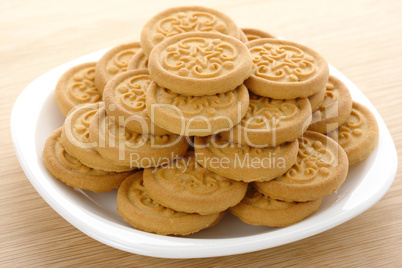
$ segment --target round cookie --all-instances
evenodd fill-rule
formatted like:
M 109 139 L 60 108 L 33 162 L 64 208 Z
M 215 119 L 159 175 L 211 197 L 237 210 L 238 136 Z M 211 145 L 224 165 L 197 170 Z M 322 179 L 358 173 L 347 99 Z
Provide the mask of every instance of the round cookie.
M 320 133 L 310 131 L 306 131 L 303 136 L 299 140 L 299 150 L 296 164 L 283 175 L 267 182 L 256 182 L 253 184 L 256 189 L 263 194 L 275 199 L 292 202 L 291 201 L 303 202 L 318 199 L 330 194 L 339 189 L 345 180 L 347 175 L 349 166 L 347 155 L 340 145 L 330 138 Z
M 177 159 L 170 164 L 153 169 L 144 169 L 144 186 L 151 198 L 162 205 L 173 209 L 179 211 L 204 215 L 212 214 L 224 211 L 228 208 L 237 204 L 243 199 L 247 189 L 247 183 L 235 181 L 226 178 L 212 172 L 197 163 L 193 152 L 189 152 L 185 157 Z
M 119 187 L 122 181 L 132 173 L 128 172 L 117 173 L 93 169 L 85 165 L 66 151 L 60 140 L 62 130 L 58 127 L 48 138 L 45 143 L 43 151 L 43 157 L 44 163 L 49 172 L 57 179 L 65 183 L 70 186 L 85 190 L 89 190 L 95 192 L 106 192 Z
M 102 100 L 102 96 L 97 89 L 95 85 L 95 68 L 96 62 L 91 62 L 87 63 L 83 63 L 71 68 L 62 75 L 58 81 L 55 90 L 55 96 L 56 102 L 60 110 L 64 116 L 75 106 L 79 104 L 90 103 L 94 103 Z
M 138 69 L 148 68 L 148 57 L 140 50 L 135 54 L 129 62 L 127 66 L 127 70 L 131 70 Z
M 151 51 L 156 45 L 169 38 L 182 33 L 191 32 L 197 33 L 206 32 L 213 32 L 228 35 L 238 39 L 240 38 L 240 30 L 232 19 L 225 14 L 217 10 L 200 6 L 184 6 L 182 7 L 175 7 L 167 9 L 153 16 L 142 28 L 140 41 L 143 52 L 146 56 L 150 55 Z
M 148 87 L 152 81 L 147 69 L 138 69 L 136 70 L 130 70 L 120 74 L 111 79 L 104 89 L 103 98 L 107 115 L 123 119 L 125 127 L 130 130 L 142 134 L 149 134 L 160 135 L 171 134 L 168 130 L 162 128 L 154 124 L 148 116 L 146 108 L 146 93 Z
M 250 96 L 249 107 L 246 115 L 242 118 L 240 123 L 229 130 L 221 133 L 222 137 L 228 140 L 238 143 L 255 147 L 259 147 L 276 146 L 286 142 L 290 142 L 301 136 L 308 127 L 311 121 L 311 107 L 307 98 L 303 98 L 287 100 L 272 99 L 267 97 L 258 96 L 250 92 Z
M 220 132 L 231 128 L 240 122 L 241 118 L 246 114 L 249 104 L 249 96 L 247 88 L 243 85 L 227 92 L 213 95 L 203 96 L 191 96 L 179 94 L 160 86 L 153 81 L 147 90 L 146 101 L 146 106 L 148 114 L 151 119 L 156 125 L 168 130 L 173 133 L 189 136 L 206 136 Z
M 323 104 L 326 94 L 326 87 L 323 88 L 323 89 L 313 95 L 309 96 L 308 99 L 310 103 L 312 112 L 313 113 L 317 110 L 318 110 L 321 105 Z
M 314 131 L 325 134 L 337 128 L 345 122 L 350 115 L 352 108 L 352 99 L 349 90 L 344 83 L 334 76 L 330 76 L 326 85 L 326 90 L 325 97 L 323 103 L 316 112 L 313 113 L 312 120 L 308 130 Z
M 247 41 L 252 41 L 257 39 L 266 38 L 276 38 L 275 36 L 269 33 L 259 29 L 251 28 L 241 28 L 242 31 L 245 35 L 247 39 Z
M 118 191 L 117 198 L 117 211 L 123 219 L 135 228 L 143 231 L 150 232 L 162 235 L 188 235 L 213 226 L 217 224 L 223 217 L 226 212 L 217 213 L 210 215 L 191 214 L 182 212 L 178 212 L 159 204 L 150 197 L 143 185 L 143 170 L 128 177 L 121 185 Z
M 337 129 L 327 134 L 330 137 L 337 141 L 345 151 L 348 157 L 349 165 L 359 162 L 367 158 L 378 144 L 379 134 L 378 124 L 375 117 L 370 110 L 360 103 L 353 102 L 352 110 L 348 119 Z
M 97 147 L 97 143 L 91 142 L 89 140 L 89 127 L 92 120 L 98 111 L 99 108 L 104 106 L 103 102 L 97 103 L 90 103 L 77 106 L 68 114 L 62 127 L 61 140 L 67 152 L 78 159 L 85 165 L 94 169 L 119 172 L 132 170 L 132 168 L 126 166 L 122 166 L 114 164 L 100 155 L 95 149 Z
M 253 181 L 268 181 L 277 177 L 283 174 L 296 163 L 298 148 L 298 141 L 297 139 L 290 143 L 284 143 L 275 147 L 257 148 L 230 142 L 224 140 L 218 135 L 206 137 L 195 137 L 194 142 L 195 153 L 197 162 L 206 168 L 222 176 L 238 181 L 252 182 Z
M 319 209 L 323 199 L 321 199 L 305 202 L 287 202 L 273 199 L 258 192 L 254 187 L 250 186 L 244 199 L 236 206 L 229 208 L 230 213 L 240 218 L 244 222 L 248 224 L 260 226 L 260 225 L 274 227 L 282 227 L 291 225 L 301 221 Z
M 119 119 L 112 116 L 106 116 L 105 108 L 103 107 L 94 115 L 89 128 L 89 142 L 97 142 L 98 146 L 96 150 L 106 159 L 117 165 L 126 166 L 132 168 L 145 168 L 154 167 L 166 164 L 176 158 L 184 155 L 187 151 L 189 145 L 185 137 L 176 135 L 162 135 L 140 134 L 129 130 L 119 124 Z
M 328 64 L 324 58 L 315 51 L 303 45 L 289 41 L 270 38 L 262 38 L 245 43 L 250 51 L 254 65 L 252 73 L 248 79 L 244 82 L 248 89 L 258 95 L 278 99 L 291 99 L 310 96 L 320 91 L 325 85 L 328 79 L 329 73 L 329 69 Z
M 102 94 L 107 82 L 117 75 L 126 71 L 128 67 L 128 64 L 132 58 L 137 52 L 141 50 L 140 42 L 130 42 L 132 43 L 122 44 L 115 47 L 105 53 L 96 64 L 95 73 L 95 83 L 98 90 Z
M 242 84 L 244 80 L 250 76 L 253 65 L 250 54 L 246 46 L 241 41 L 230 36 L 209 32 L 199 32 L 195 33 L 185 33 L 177 35 L 167 39 L 155 47 L 150 54 L 148 64 L 149 73 L 154 81 L 163 88 L 167 88 L 176 93 L 193 96 L 213 95 L 219 93 L 223 93 L 233 89 Z

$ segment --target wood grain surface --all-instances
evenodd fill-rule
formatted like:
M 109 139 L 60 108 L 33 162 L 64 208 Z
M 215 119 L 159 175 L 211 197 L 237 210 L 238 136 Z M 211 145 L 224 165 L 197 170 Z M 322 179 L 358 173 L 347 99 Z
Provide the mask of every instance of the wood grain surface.
M 36 77 L 61 64 L 100 49 L 131 41 L 138 40 L 142 25 L 156 12 L 172 6 L 200 4 L 221 10 L 233 18 L 240 27 L 260 28 L 278 36 L 310 46 L 321 53 L 327 60 L 355 83 L 371 101 L 383 118 L 390 131 L 398 151 L 398 158 L 402 157 L 402 1 L 348 0 L 330 1 L 308 0 L 301 1 L 293 0 L 276 1 L 256 0 L 242 1 L 238 0 L 174 1 L 100 1 L 75 0 L 65 1 L 37 0 L 33 1 L 0 1 L 0 178 L 0 267 L 21 267 L 80 266 L 112 267 L 123 266 L 146 267 L 247 267 L 396 267 L 402 265 L 402 168 L 400 160 L 396 177 L 390 189 L 381 200 L 368 210 L 347 222 L 323 233 L 289 244 L 256 252 L 231 256 L 197 259 L 161 259 L 132 254 L 109 247 L 83 234 L 60 216 L 39 196 L 23 172 L 13 149 L 10 130 L 10 115 L 13 104 L 20 93 Z

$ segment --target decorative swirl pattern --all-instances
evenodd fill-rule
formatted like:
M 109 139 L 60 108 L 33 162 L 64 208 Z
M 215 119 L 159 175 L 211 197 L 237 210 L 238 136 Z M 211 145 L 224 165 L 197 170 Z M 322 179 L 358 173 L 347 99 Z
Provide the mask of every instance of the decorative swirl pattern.
M 203 96 L 190 96 L 178 94 L 173 92 L 168 89 L 161 87 L 157 95 L 158 101 L 160 103 L 173 105 L 179 108 L 182 113 L 186 116 L 194 116 L 207 113 L 207 115 L 212 116 L 216 115 L 221 110 L 225 110 L 237 103 L 237 94 L 232 91 L 229 91 L 225 93 L 220 93 L 215 95 Z
M 206 12 L 180 12 L 169 17 L 165 17 L 158 22 L 156 26 L 156 32 L 153 37 L 156 42 L 160 42 L 166 37 L 170 37 L 181 33 L 188 32 L 212 32 L 225 33 L 227 30 L 227 25 L 223 21 L 219 19 L 214 15 L 210 13 Z
M 73 132 L 74 137 L 81 141 L 85 143 L 89 143 L 90 142 L 89 137 L 89 129 L 90 123 L 92 119 L 97 112 L 97 110 L 90 110 L 86 112 L 80 115 L 80 116 L 77 120 L 74 125 Z
M 95 78 L 95 67 L 90 67 L 82 70 L 74 75 L 67 86 L 69 95 L 77 102 L 80 103 L 93 103 L 97 102 L 101 100 L 101 96 L 96 87 L 94 82 Z
M 137 50 L 132 48 L 124 50 L 123 50 L 118 53 L 107 63 L 106 70 L 109 77 L 112 77 L 119 73 L 121 73 L 127 71 L 127 67 L 129 62 L 131 59 L 136 53 L 138 49 Z
M 216 77 L 228 71 L 232 70 L 235 66 L 234 62 L 238 57 L 237 49 L 231 44 L 222 40 L 197 37 L 192 37 L 184 39 L 177 43 L 168 47 L 166 49 L 162 59 L 164 68 L 179 75 L 184 77 L 207 78 Z
M 299 138 L 299 149 L 296 164 L 290 169 L 285 173 L 283 177 L 291 181 L 300 183 L 313 181 L 318 177 L 325 177 L 329 175 L 330 171 L 329 167 L 333 166 L 336 161 L 335 155 L 329 150 L 319 141 L 313 141 L 306 138 Z
M 263 97 L 250 93 L 250 102 L 248 110 L 246 115 L 242 118 L 241 122 L 242 126 L 249 128 L 256 129 L 278 127 L 286 121 L 292 120 L 295 117 L 300 113 L 299 105 L 297 100 L 282 100 L 272 99 L 267 97 Z
M 234 183 L 230 180 L 220 176 L 206 169 L 196 162 L 194 157 L 188 157 L 186 158 L 182 158 L 177 160 L 169 166 L 157 169 L 155 173 L 155 178 L 167 185 L 171 185 L 176 192 L 183 192 L 187 191 L 197 195 L 210 195 L 224 188 L 230 188 Z
M 125 80 L 121 84 L 116 87 L 115 98 L 122 104 L 124 108 L 134 112 L 145 112 L 146 104 L 146 91 L 148 87 L 151 82 L 151 77 L 148 75 L 138 75 Z
M 358 110 L 354 109 L 353 108 L 350 116 L 346 122 L 338 128 L 338 143 L 343 147 L 347 146 L 351 141 L 353 135 L 354 139 L 364 136 L 363 135 L 363 131 L 361 129 L 362 125 L 364 124 L 364 120 L 362 115 Z
M 319 70 L 315 64 L 315 59 L 297 47 L 289 45 L 275 45 L 267 43 L 261 46 L 252 47 L 250 50 L 255 67 L 255 76 L 270 80 L 288 82 L 296 82 L 306 80 Z

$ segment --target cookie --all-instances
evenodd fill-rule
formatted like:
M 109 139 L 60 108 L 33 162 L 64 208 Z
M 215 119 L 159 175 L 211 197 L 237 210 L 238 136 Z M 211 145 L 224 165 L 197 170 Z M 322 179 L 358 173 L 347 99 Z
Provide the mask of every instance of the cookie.
M 135 54 L 129 62 L 127 66 L 127 70 L 131 70 L 138 69 L 148 68 L 148 57 L 140 50 Z
M 102 96 L 97 89 L 95 85 L 95 68 L 96 62 L 90 62 L 88 63 L 83 63 L 71 68 L 62 75 L 58 81 L 55 90 L 55 96 L 56 102 L 60 110 L 65 117 L 70 110 L 70 109 L 77 105 L 87 103 L 95 103 L 102 100 Z
M 222 176 L 238 181 L 252 182 L 253 181 L 268 181 L 277 177 L 283 174 L 296 163 L 298 148 L 298 141 L 297 139 L 290 143 L 284 143 L 275 147 L 257 148 L 230 142 L 223 139 L 218 135 L 206 137 L 194 137 L 194 146 L 197 162 L 206 168 Z
M 44 163 L 48 171 L 57 179 L 72 187 L 74 187 L 85 190 L 89 190 L 97 193 L 106 192 L 119 187 L 122 181 L 129 176 L 133 172 L 120 172 L 122 173 L 104 171 L 93 169 L 85 165 L 66 151 L 60 140 L 62 130 L 58 127 L 48 138 L 45 143 L 43 151 L 43 157 Z
M 344 83 L 334 76 L 330 76 L 328 81 L 326 85 L 326 91 L 324 101 L 317 111 L 313 113 L 311 125 L 309 126 L 308 130 L 319 132 L 325 134 L 337 128 L 341 125 L 347 120 L 350 115 L 352 108 L 352 99 L 349 90 Z
M 240 123 L 229 130 L 221 133 L 222 137 L 228 140 L 250 146 L 259 147 L 276 146 L 286 142 L 290 142 L 296 139 L 302 135 L 309 125 L 311 121 L 311 107 L 307 98 L 283 100 L 273 99 L 266 97 L 258 96 L 250 92 L 250 96 L 249 107 L 246 115 L 242 118 Z
M 188 144 L 186 137 L 175 135 L 162 135 L 140 134 L 129 130 L 121 125 L 123 120 L 119 120 L 122 118 L 117 118 L 113 116 L 106 116 L 105 108 L 103 107 L 95 114 L 90 124 L 89 131 L 89 141 L 98 143 L 96 150 L 106 159 L 117 165 L 120 165 L 132 168 L 143 168 L 154 167 L 166 164 L 170 162 L 174 159 L 184 155 L 187 152 Z
M 228 35 L 238 39 L 240 38 L 240 30 L 232 19 L 225 14 L 217 10 L 205 7 L 197 6 L 185 6 L 181 7 L 175 7 L 167 9 L 153 16 L 143 27 L 140 38 L 141 46 L 145 55 L 149 57 L 151 51 L 156 45 L 169 38 L 182 33 L 191 32 L 199 33 L 204 32 L 213 32 Z
M 239 182 L 228 179 L 208 170 L 197 163 L 193 152 L 189 152 L 185 157 L 177 159 L 170 164 L 153 169 L 144 169 L 144 186 L 151 198 L 162 205 L 173 209 L 173 210 L 204 215 L 217 213 L 224 211 L 228 208 L 237 204 L 243 199 L 247 189 L 247 184 L 243 182 Z
M 122 166 L 114 164 L 100 155 L 95 149 L 97 144 L 89 141 L 89 127 L 92 120 L 98 111 L 99 108 L 104 106 L 103 102 L 97 103 L 90 103 L 77 106 L 68 114 L 62 127 L 61 140 L 67 152 L 78 159 L 85 165 L 94 169 L 119 172 L 131 170 L 132 168 L 126 166 Z
M 348 119 L 337 129 L 327 134 L 327 135 L 335 140 L 340 144 L 347 154 L 350 165 L 361 161 L 368 157 L 377 145 L 379 137 L 379 131 L 377 121 L 371 111 L 363 105 L 353 101 L 352 111 Z
M 347 155 L 340 145 L 332 139 L 320 133 L 310 131 L 306 131 L 303 136 L 299 140 L 299 150 L 296 164 L 283 175 L 267 182 L 257 182 L 253 184 L 256 189 L 263 194 L 275 199 L 292 202 L 291 201 L 303 202 L 318 199 L 330 194 L 339 189 L 345 180 L 347 175 L 349 166 Z
M 269 33 L 259 29 L 251 28 L 241 28 L 242 31 L 245 35 L 247 39 L 247 41 L 252 41 L 257 39 L 266 38 L 276 38 L 275 36 Z
M 128 177 L 121 185 L 118 191 L 117 198 L 117 211 L 123 219 L 135 228 L 144 231 L 164 235 L 188 235 L 213 226 L 217 224 L 223 217 L 226 212 L 217 213 L 210 215 L 206 215 L 192 214 L 174 211 L 173 209 L 162 206 L 150 197 L 143 185 L 143 172 L 141 171 Z
M 244 222 L 251 225 L 275 227 L 283 227 L 291 225 L 301 221 L 319 209 L 323 199 L 314 200 L 306 202 L 287 202 L 273 199 L 258 192 L 254 187 L 250 186 L 244 199 L 236 206 L 229 208 L 230 213 L 241 219 Z
M 323 88 L 323 89 L 313 95 L 309 96 L 308 99 L 310 103 L 312 112 L 314 113 L 323 103 L 326 95 L 326 87 Z
M 205 96 L 191 96 L 176 93 L 166 88 L 162 88 L 153 81 L 148 88 L 146 99 L 146 105 L 148 114 L 153 122 L 158 126 L 168 130 L 173 133 L 189 136 L 207 136 L 224 130 L 228 130 L 240 122 L 241 118 L 246 114 L 249 104 L 249 96 L 247 88 L 243 85 L 241 85 L 235 89 L 228 92 Z
M 242 84 L 244 80 L 250 76 L 253 65 L 250 54 L 246 46 L 241 41 L 230 36 L 209 32 L 199 32 L 195 33 L 185 33 L 173 36 L 157 45 L 152 51 L 149 57 L 148 66 L 149 72 L 153 80 L 163 88 L 167 88 L 176 93 L 193 96 L 213 95 L 219 93 L 224 93 L 237 87 Z
M 124 72 L 111 79 L 104 89 L 103 98 L 105 105 L 106 113 L 117 118 L 120 117 L 124 122 L 124 126 L 130 130 L 142 134 L 151 134 L 160 135 L 171 134 L 170 132 L 154 124 L 148 116 L 146 108 L 146 93 L 148 87 L 152 81 L 147 69 L 138 69 Z
M 303 45 L 289 41 L 270 38 L 262 38 L 245 43 L 250 51 L 254 65 L 251 76 L 244 82 L 248 89 L 258 95 L 278 99 L 291 99 L 307 97 L 320 91 L 325 85 L 328 79 L 329 73 L 328 63 L 319 53 Z
M 96 64 L 95 73 L 95 83 L 98 90 L 102 94 L 105 86 L 111 79 L 117 75 L 126 71 L 128 67 L 128 64 L 132 58 L 137 52 L 141 50 L 140 42 L 130 42 L 132 43 L 122 44 L 117 46 L 113 48 L 104 54 Z

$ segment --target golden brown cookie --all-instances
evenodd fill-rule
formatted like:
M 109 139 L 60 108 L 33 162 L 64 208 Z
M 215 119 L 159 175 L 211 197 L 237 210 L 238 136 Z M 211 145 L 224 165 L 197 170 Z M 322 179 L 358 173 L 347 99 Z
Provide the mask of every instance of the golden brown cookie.
M 328 81 L 326 85 L 326 91 L 324 101 L 317 111 L 313 113 L 311 125 L 309 126 L 308 130 L 319 132 L 324 134 L 329 132 L 337 128 L 345 122 L 350 115 L 352 108 L 352 99 L 349 90 L 344 83 L 334 76 L 330 76 Z
M 149 57 L 148 66 L 149 72 L 153 80 L 162 87 L 167 88 L 176 93 L 193 96 L 213 95 L 219 93 L 223 93 L 234 89 L 243 83 L 244 80 L 250 76 L 253 65 L 250 54 L 246 46 L 241 41 L 230 36 L 209 32 L 199 32 L 195 33 L 186 33 L 173 36 L 159 44 L 153 49 Z
M 313 113 L 323 104 L 326 94 L 326 87 L 323 88 L 323 89 L 313 95 L 309 96 L 308 99 L 310 101 L 311 109 Z
M 154 124 L 148 116 L 146 106 L 146 93 L 148 87 L 152 81 L 147 69 L 138 69 L 136 70 L 130 70 L 120 74 L 111 79 L 106 86 L 103 93 L 103 98 L 105 105 L 107 115 L 121 118 L 124 122 L 124 126 L 130 130 L 142 134 L 149 134 L 162 135 L 169 134 L 169 131 Z
M 241 85 L 235 89 L 228 92 L 205 96 L 191 96 L 179 94 L 160 86 L 153 81 L 148 89 L 146 97 L 146 105 L 148 114 L 151 119 L 156 125 L 168 130 L 173 133 L 189 136 L 206 136 L 230 129 L 235 125 L 239 123 L 242 117 L 246 114 L 249 104 L 249 96 L 247 88 L 243 85 Z
M 258 182 L 254 183 L 254 187 L 260 192 L 275 199 L 286 201 L 292 201 L 303 202 L 317 199 L 326 196 L 339 189 L 345 180 L 347 175 L 349 166 L 347 156 L 344 150 L 332 139 L 320 133 L 310 131 L 306 131 L 301 139 L 299 137 L 299 150 L 296 164 L 283 175 L 267 182 Z
M 153 169 L 148 169 L 144 170 L 144 186 L 152 199 L 161 204 L 172 209 L 189 213 L 197 213 L 203 215 L 213 214 L 224 211 L 228 208 L 237 204 L 243 199 L 247 189 L 247 184 L 243 182 L 234 181 L 221 176 L 210 171 L 197 163 L 193 152 L 189 152 L 185 157 L 177 159 L 170 164 Z
M 127 68 L 127 70 L 131 70 L 138 69 L 148 68 L 148 57 L 141 51 L 143 50 L 139 50 L 132 58 L 129 62 Z
M 98 111 L 99 108 L 104 106 L 103 102 L 97 103 L 90 103 L 77 106 L 68 114 L 62 127 L 61 140 L 67 152 L 78 159 L 85 165 L 91 168 L 102 170 L 119 172 L 131 170 L 132 168 L 126 166 L 122 166 L 114 164 L 100 155 L 96 150 L 98 144 L 89 141 L 89 127 L 91 122 Z
M 126 166 L 132 168 L 143 168 L 154 167 L 166 164 L 178 157 L 182 156 L 187 152 L 188 144 L 186 137 L 175 135 L 162 135 L 140 134 L 129 130 L 121 125 L 123 120 L 119 120 L 122 118 L 117 118 L 113 116 L 107 116 L 104 107 L 95 114 L 90 124 L 89 131 L 89 138 L 90 142 L 95 142 L 99 145 L 95 149 L 106 159 L 117 165 Z
M 377 122 L 375 117 L 370 110 L 360 103 L 353 102 L 352 111 L 348 119 L 337 129 L 327 134 L 330 137 L 337 141 L 345 151 L 348 156 L 349 163 L 350 165 L 363 160 L 368 157 L 377 145 L 379 137 L 379 131 Z
M 102 100 L 102 96 L 97 89 L 95 85 L 95 68 L 96 62 L 90 62 L 81 64 L 80 64 L 70 69 L 63 74 L 58 81 L 56 86 L 55 93 L 56 102 L 60 110 L 65 117 L 70 110 L 70 109 L 79 104 L 88 103 L 94 103 Z
M 141 46 L 145 55 L 149 56 L 151 51 L 156 45 L 169 38 L 182 33 L 191 32 L 199 33 L 204 32 L 213 32 L 228 35 L 238 39 L 240 38 L 240 30 L 232 19 L 225 14 L 217 10 L 200 6 L 184 6 L 182 7 L 175 7 L 167 9 L 153 16 L 143 27 L 141 34 Z
M 98 90 L 102 94 L 105 86 L 111 79 L 117 75 L 126 71 L 128 67 L 128 64 L 132 58 L 137 52 L 141 50 L 140 42 L 130 42 L 132 43 L 122 44 L 115 47 L 105 53 L 96 64 L 95 75 L 95 83 Z
M 291 225 L 301 221 L 319 209 L 323 199 L 321 199 L 305 202 L 287 202 L 273 199 L 258 192 L 254 187 L 250 186 L 244 199 L 236 206 L 229 208 L 229 211 L 234 215 L 241 219 L 245 223 L 258 226 L 260 225 L 274 227 L 282 227 Z
M 257 39 L 266 38 L 276 38 L 275 36 L 269 33 L 259 29 L 251 28 L 241 28 L 242 31 L 245 35 L 247 39 L 247 41 L 252 41 Z
M 143 231 L 150 232 L 162 235 L 188 235 L 213 226 L 217 224 L 223 217 L 226 212 L 217 213 L 210 215 L 191 214 L 182 212 L 178 212 L 159 204 L 150 197 L 143 185 L 143 170 L 128 177 L 120 186 L 117 196 L 117 210 L 123 219 L 135 228 Z
M 257 148 L 230 142 L 223 139 L 218 135 L 206 137 L 195 137 L 194 141 L 194 145 L 197 162 L 210 170 L 222 176 L 238 181 L 252 182 L 253 181 L 268 181 L 283 174 L 296 163 L 298 148 L 298 143 L 297 139 L 290 143 L 284 143 L 275 147 Z
M 61 142 L 60 137 L 62 130 L 58 127 L 48 138 L 44 146 L 43 154 L 43 158 L 45 165 L 48 170 L 54 177 L 70 186 L 85 190 L 89 190 L 95 192 L 106 192 L 119 187 L 122 181 L 133 172 L 124 172 L 120 173 L 103 171 L 90 168 L 68 153 Z
M 278 99 L 292 99 L 302 97 L 307 97 L 320 91 L 325 85 L 328 79 L 329 73 L 328 63 L 319 53 L 303 45 L 289 41 L 270 38 L 264 38 L 251 41 L 246 43 L 253 59 L 254 67 L 251 76 L 245 81 L 245 85 L 253 92 L 258 95 Z
M 257 147 L 277 146 L 285 142 L 290 142 L 296 139 L 302 135 L 309 125 L 311 121 L 311 107 L 307 98 L 283 100 L 272 99 L 267 97 L 258 96 L 250 92 L 250 96 L 249 107 L 246 115 L 242 118 L 240 123 L 229 130 L 221 133 L 222 137 L 228 140 L 250 146 Z

